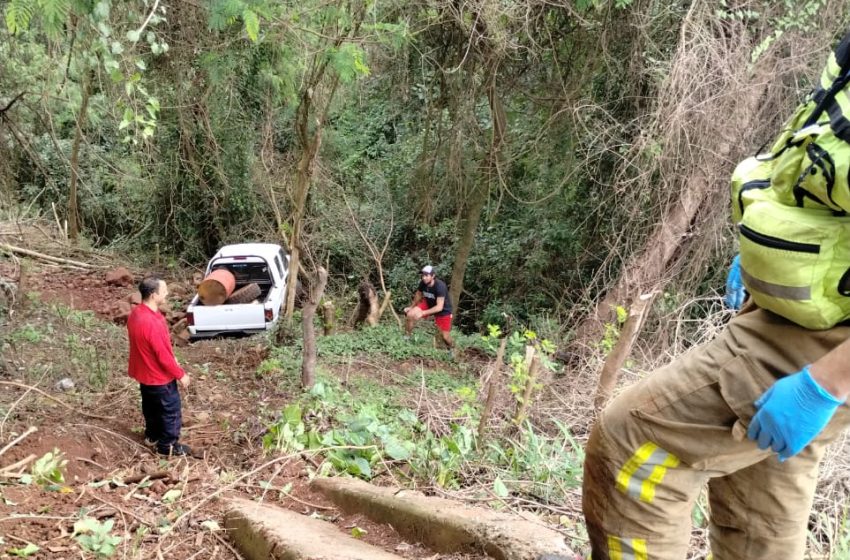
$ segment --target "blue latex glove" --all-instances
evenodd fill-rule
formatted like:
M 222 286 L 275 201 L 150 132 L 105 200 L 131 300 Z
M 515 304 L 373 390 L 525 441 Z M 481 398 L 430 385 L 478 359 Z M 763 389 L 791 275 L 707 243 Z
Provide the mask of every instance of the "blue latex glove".
M 726 292 L 724 300 L 725 304 L 728 308 L 738 310 L 741 308 L 746 297 L 746 292 L 741 274 L 740 259 L 740 255 L 736 255 L 732 261 L 726 283 Z
M 816 437 L 826 426 L 838 407 L 843 403 L 820 386 L 810 374 L 809 367 L 805 366 L 800 372 L 788 376 L 779 380 L 754 403 L 757 409 L 748 430 L 748 437 L 756 441 L 760 449 L 770 448 L 779 455 L 779 460 L 783 461 L 798 453 Z

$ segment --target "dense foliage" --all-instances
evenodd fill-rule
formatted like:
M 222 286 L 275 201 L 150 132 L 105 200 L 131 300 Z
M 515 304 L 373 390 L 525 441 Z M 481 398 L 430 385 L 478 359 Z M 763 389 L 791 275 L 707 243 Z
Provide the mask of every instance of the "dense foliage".
M 399 305 L 409 297 L 419 265 L 432 262 L 461 298 L 459 324 L 474 329 L 510 316 L 521 322 L 563 317 L 604 290 L 666 211 L 665 204 L 674 194 L 643 188 L 662 179 L 650 163 L 671 146 L 650 127 L 682 41 L 685 20 L 698 21 L 715 38 L 726 34 L 745 45 L 753 61 L 794 44 L 783 37 L 811 35 L 828 2 L 764 2 L 672 3 L 650 0 L 594 0 L 451 3 L 440 0 L 279 3 L 268 0 L 212 0 L 208 2 L 85 0 L 10 0 L 1 4 L 6 24 L 0 34 L 0 195 L 6 207 L 28 208 L 69 223 L 70 235 L 97 246 L 119 246 L 143 255 L 172 255 L 172 261 L 200 265 L 221 243 L 248 240 L 297 241 L 306 270 L 328 260 L 334 289 L 350 288 L 365 277 L 392 290 Z M 689 282 L 684 293 L 711 290 L 711 283 Z M 717 243 L 707 258 L 727 257 L 731 249 Z M 695 259 L 693 265 L 704 277 L 705 259 Z M 723 201 L 724 183 L 710 185 Z

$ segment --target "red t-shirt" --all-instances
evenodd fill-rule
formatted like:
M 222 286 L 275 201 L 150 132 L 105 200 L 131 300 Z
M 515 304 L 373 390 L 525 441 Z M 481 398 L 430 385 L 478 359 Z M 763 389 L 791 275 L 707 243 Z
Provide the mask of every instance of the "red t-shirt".
M 176 361 L 171 344 L 170 335 L 165 317 L 158 311 L 154 311 L 144 304 L 139 304 L 134 307 L 127 321 L 127 326 L 130 350 L 129 355 L 128 375 L 140 383 L 147 385 L 163 385 L 182 378 L 186 374 Z

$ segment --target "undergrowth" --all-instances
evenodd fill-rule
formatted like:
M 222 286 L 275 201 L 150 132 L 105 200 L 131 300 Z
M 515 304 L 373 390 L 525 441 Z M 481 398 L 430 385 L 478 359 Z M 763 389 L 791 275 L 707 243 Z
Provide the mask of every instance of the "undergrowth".
M 445 368 L 438 365 L 448 359 L 444 350 L 436 350 L 422 339 L 403 340 L 397 329 L 379 327 L 319 339 L 319 354 L 326 362 L 346 363 L 338 358 L 372 356 L 401 361 L 413 358 L 433 358 L 410 370 L 394 372 L 389 380 L 380 381 L 361 373 L 342 379 L 326 370 L 320 372 L 318 384 L 284 409 L 263 438 L 264 448 L 271 452 L 288 452 L 315 449 L 325 458 L 315 475 L 347 474 L 367 479 L 384 476 L 413 485 L 426 485 L 449 489 L 476 488 L 484 497 L 505 498 L 512 495 L 545 502 L 554 501 L 579 485 L 583 452 L 565 424 L 554 422 L 556 433 L 544 434 L 527 421 L 516 427 L 504 421 L 503 432 L 481 440 L 478 435 L 482 387 L 463 367 L 447 363 Z M 266 375 L 278 369 L 286 383 L 297 384 L 298 347 L 276 348 L 271 358 L 259 366 L 258 374 Z M 488 348 L 482 337 L 466 337 L 458 345 Z

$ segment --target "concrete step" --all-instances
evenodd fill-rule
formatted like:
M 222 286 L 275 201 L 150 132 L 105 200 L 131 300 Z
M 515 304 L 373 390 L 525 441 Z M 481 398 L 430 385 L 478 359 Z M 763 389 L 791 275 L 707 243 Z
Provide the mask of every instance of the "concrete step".
M 572 560 L 581 559 L 567 545 L 561 534 L 538 523 L 513 514 L 500 513 L 489 509 L 470 507 L 456 501 L 426 496 L 414 492 L 374 486 L 358 479 L 336 478 L 320 478 L 310 483 L 345 512 L 363 514 L 375 522 L 389 524 L 400 534 L 412 542 L 419 542 L 441 552 L 484 552 L 497 560 Z
M 245 499 L 235 498 L 228 500 L 225 524 L 229 536 L 247 560 L 403 560 L 401 557 L 363 542 L 343 532 L 331 523 L 308 517 L 282 508 Z

